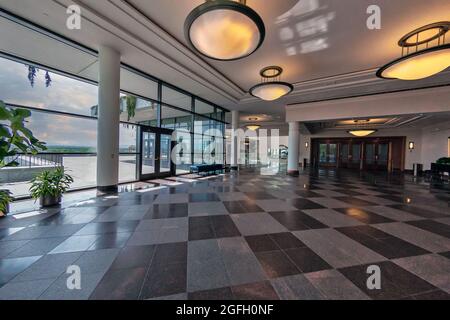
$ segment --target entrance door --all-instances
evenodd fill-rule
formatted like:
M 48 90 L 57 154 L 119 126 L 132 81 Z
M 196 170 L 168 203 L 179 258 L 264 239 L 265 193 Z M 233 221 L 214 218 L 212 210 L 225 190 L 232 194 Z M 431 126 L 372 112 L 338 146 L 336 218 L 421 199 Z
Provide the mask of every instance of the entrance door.
M 362 144 L 360 143 L 352 143 L 351 146 L 350 151 L 351 149 L 351 154 L 349 158 L 350 159 L 349 162 L 348 167 L 354 169 L 360 169 L 361 163 L 362 148 Z
M 328 167 L 336 167 L 337 165 L 337 144 L 333 143 L 320 143 L 319 146 L 318 150 L 319 166 Z
M 172 137 L 172 130 L 148 127 L 142 127 L 141 132 L 141 146 L 140 169 L 139 180 L 146 180 L 171 176 L 175 175 L 175 166 L 171 159 L 171 154 L 173 146 Z
M 366 143 L 365 146 L 364 169 L 369 170 L 374 170 L 387 171 L 389 163 L 389 142 L 375 142 L 373 143 Z
M 343 143 L 340 147 L 340 159 L 339 164 L 340 162 L 340 167 L 344 168 L 348 168 L 349 166 L 349 154 L 350 156 L 349 144 L 347 143 Z

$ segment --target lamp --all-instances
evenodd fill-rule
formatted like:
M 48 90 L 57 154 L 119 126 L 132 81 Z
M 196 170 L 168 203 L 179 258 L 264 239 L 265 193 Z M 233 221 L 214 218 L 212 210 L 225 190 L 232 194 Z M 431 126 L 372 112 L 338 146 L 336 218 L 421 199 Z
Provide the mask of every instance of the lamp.
M 255 131 L 261 128 L 261 126 L 259 125 L 247 125 L 247 128 L 252 131 Z
M 378 131 L 374 129 L 368 129 L 363 127 L 364 124 L 368 124 L 370 123 L 370 119 L 365 119 L 367 120 L 354 120 L 355 125 L 356 123 L 357 128 L 352 130 L 347 131 L 354 136 L 359 137 L 366 137 Z
M 426 78 L 443 71 L 450 66 L 450 44 L 446 44 L 446 34 L 450 29 L 450 22 L 447 21 L 430 24 L 412 31 L 400 39 L 398 44 L 402 49 L 402 57 L 389 63 L 378 70 L 377 76 L 381 78 L 388 79 L 415 80 Z M 415 49 L 415 51 L 409 52 Z
M 185 22 L 185 36 L 190 46 L 201 54 L 209 58 L 217 60 L 227 61 L 240 59 L 248 56 L 255 52 L 263 43 L 265 36 L 265 27 L 262 19 L 255 11 L 246 5 L 246 0 L 233 1 L 229 0 L 209 0 L 196 8 L 189 14 Z
M 308 149 L 309 147 L 309 143 L 307 142 L 305 142 L 305 148 Z
M 415 143 L 413 142 L 409 142 L 408 149 L 409 147 L 410 152 L 412 152 L 415 148 Z
M 289 83 L 281 81 L 281 75 L 283 72 L 283 68 L 276 66 L 270 66 L 265 68 L 260 71 L 260 75 L 262 79 L 261 83 L 252 87 L 250 90 L 250 94 L 255 97 L 259 98 L 266 101 L 273 101 L 278 99 L 288 94 L 294 90 L 293 86 Z

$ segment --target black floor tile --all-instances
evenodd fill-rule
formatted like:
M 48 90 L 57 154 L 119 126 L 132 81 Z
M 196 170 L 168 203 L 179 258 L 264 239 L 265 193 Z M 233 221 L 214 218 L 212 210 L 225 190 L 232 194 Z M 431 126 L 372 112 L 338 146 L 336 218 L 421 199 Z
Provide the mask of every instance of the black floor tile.
M 119 233 L 126 232 L 130 233 L 134 231 L 137 227 L 140 221 L 119 221 L 117 222 L 109 222 L 93 223 L 89 223 L 76 233 L 77 237 L 79 235 L 107 234 L 108 233 Z
M 310 249 L 306 247 L 298 248 L 285 250 L 285 252 L 289 258 L 290 258 L 300 271 L 307 273 L 319 271 L 328 269 L 332 269 L 332 267 Z
M 105 275 L 90 297 L 89 300 L 137 300 L 145 278 L 147 269 L 140 267 L 142 268 L 126 269 L 110 269 Z
M 107 249 L 120 248 L 126 247 L 125 246 L 132 234 L 130 233 L 110 233 L 108 234 L 104 234 L 100 235 L 98 239 L 92 246 L 88 248 L 88 251 Z
M 140 297 L 140 299 L 148 299 L 178 294 L 186 292 L 187 270 L 186 263 L 164 264 L 166 263 L 158 264 L 152 264 L 148 272 L 148 276 L 143 285 Z
M 440 255 L 441 255 L 449 259 L 450 259 L 450 251 L 448 252 L 440 253 Z
M 414 300 L 450 300 L 450 294 L 440 290 L 430 292 L 411 296 Z
M 154 255 L 155 250 L 157 246 L 151 245 L 149 246 L 131 246 L 123 248 L 118 255 L 112 265 L 110 269 L 126 269 L 143 268 L 147 268 L 150 264 Z
M 189 218 L 189 241 L 200 240 L 212 239 L 215 238 L 215 233 L 213 227 L 211 223 L 210 217 L 206 216 L 204 217 L 193 217 Z
M 269 281 L 264 282 L 237 286 L 231 288 L 233 293 L 233 297 L 237 300 L 279 300 L 279 298 Z
M 177 243 L 161 244 L 156 246 L 155 254 L 153 258 L 152 265 L 157 264 L 165 264 L 163 265 L 172 264 L 180 264 L 178 263 L 186 264 L 187 258 L 187 245 L 186 241 L 181 243 Z
M 445 224 L 437 222 L 438 221 L 428 220 L 422 220 L 418 221 L 412 221 L 406 222 L 409 224 L 421 229 L 449 238 L 450 238 L 450 225 Z
M 337 228 L 337 230 L 354 240 L 389 259 L 401 258 L 406 257 L 428 254 L 428 251 L 396 237 L 392 236 L 370 226 L 357 226 L 355 227 L 351 227 Z
M 337 208 L 339 209 L 335 209 L 335 210 L 344 214 L 361 222 L 368 224 L 376 224 L 387 223 L 396 222 L 393 220 L 385 217 L 360 208 Z
M 309 200 L 300 198 L 295 198 L 297 199 L 288 199 L 286 200 L 289 205 L 293 206 L 298 209 L 302 210 L 313 209 L 320 209 L 325 208 L 325 207 Z
M 274 212 L 268 213 L 281 224 L 291 231 L 298 231 L 312 229 L 317 229 L 328 228 L 327 226 L 306 214 L 302 212 L 298 211 L 294 211 L 290 212 Z
M 146 214 L 145 219 L 158 219 L 177 218 L 188 217 L 188 204 L 153 204 L 153 210 Z
M 230 214 L 241 214 L 248 213 L 247 209 L 238 201 L 224 201 L 223 203 L 227 210 Z
M 312 191 L 306 190 L 299 190 L 294 192 L 301 197 L 306 198 L 310 198 L 321 197 L 323 196 L 319 194 Z
M 290 260 L 283 251 L 272 251 L 270 252 L 261 252 L 255 253 L 262 267 L 266 274 L 270 278 L 276 278 L 288 276 L 297 274 L 302 273 Z
M 429 210 L 424 209 L 409 205 L 403 205 L 399 204 L 401 205 L 392 205 L 388 207 L 390 207 L 413 214 L 426 219 L 430 219 L 448 217 L 446 214 L 437 213 Z
M 270 194 L 266 192 L 244 192 L 244 193 L 249 199 L 254 200 L 260 200 L 275 199 L 275 197 Z
M 343 274 L 358 287 L 369 296 L 374 299 L 398 299 L 409 296 L 436 290 L 437 288 L 420 278 L 389 261 L 386 261 L 375 264 L 380 267 L 381 273 L 381 290 L 369 290 L 367 287 L 367 280 L 369 276 L 367 273 L 367 269 L 368 265 L 350 267 L 341 269 L 338 270 Z
M 213 227 L 215 238 L 237 237 L 241 235 L 239 231 L 230 216 L 226 215 L 222 215 L 220 216 L 211 216 L 210 219 L 212 227 Z
M 358 198 L 347 196 L 349 197 L 335 197 L 335 199 L 350 204 L 354 206 L 375 206 L 379 204 L 367 201 Z
M 249 236 L 245 237 L 246 240 L 249 246 L 252 250 L 254 252 L 262 252 L 275 251 L 280 250 L 279 246 L 267 235 L 257 235 L 253 236 Z
M 220 201 L 220 198 L 214 193 L 196 193 L 194 194 L 189 194 L 189 202 L 193 203 L 198 202 L 216 202 Z
M 305 244 L 303 243 L 291 233 L 279 233 L 275 234 L 272 234 L 268 235 L 277 245 L 280 249 L 291 249 L 305 247 Z
M 333 191 L 350 196 L 354 197 L 355 196 L 363 196 L 366 194 L 358 192 L 354 190 L 348 189 L 333 189 Z M 343 185 L 339 185 L 339 187 L 343 187 Z

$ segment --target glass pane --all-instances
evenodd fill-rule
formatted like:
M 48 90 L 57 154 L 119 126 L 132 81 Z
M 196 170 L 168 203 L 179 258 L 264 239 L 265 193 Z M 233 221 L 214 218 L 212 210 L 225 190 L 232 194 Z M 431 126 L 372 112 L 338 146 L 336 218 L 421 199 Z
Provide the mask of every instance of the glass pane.
M 166 173 L 171 171 L 171 141 L 172 139 L 171 135 L 163 135 L 162 133 L 161 138 L 161 142 L 160 163 L 160 172 L 162 173 Z
M 121 94 L 120 101 L 120 107 L 121 113 L 120 120 L 124 122 L 128 122 L 139 123 L 145 124 L 152 121 L 156 122 L 157 116 L 157 103 L 130 95 Z M 93 115 L 91 116 L 97 116 L 95 108 Z
M 174 130 L 179 129 L 183 129 L 187 130 L 191 132 L 192 130 L 192 116 L 190 113 L 175 109 L 166 106 L 162 106 L 162 127 L 165 128 Z
M 349 158 L 349 146 L 348 144 L 345 144 L 341 145 L 341 160 L 343 163 L 347 163 Z
M 378 163 L 384 165 L 386 165 L 388 161 L 389 144 L 380 144 L 378 147 Z
M 327 144 L 320 144 L 319 147 L 319 162 L 322 163 L 327 163 Z
M 123 68 L 121 70 L 121 89 L 141 96 L 149 98 L 149 99 L 158 100 L 158 83 L 154 81 L 133 72 Z
M 215 111 L 215 107 L 211 105 L 199 100 L 195 100 L 195 112 L 199 114 L 203 114 L 209 116 L 214 116 Z
M 120 132 L 119 147 L 120 153 L 137 153 L 137 126 L 128 124 L 123 124 L 123 122 L 120 126 Z
M 365 147 L 365 161 L 367 164 L 371 164 L 374 163 L 375 149 L 375 145 L 371 144 L 366 144 Z
M 337 161 L 337 145 L 335 144 L 329 144 L 329 152 L 328 159 L 329 163 L 336 163 Z
M 46 70 L 36 70 L 36 76 L 32 87 L 28 78 L 29 70 L 28 66 L 11 60 L 5 59 L 0 57 L 0 99 L 7 103 L 43 109 L 53 110 L 89 116 L 91 115 L 91 109 L 97 106 L 98 102 L 98 91 L 97 86 L 92 84 L 50 72 L 48 73 L 52 83 L 47 87 L 46 80 Z
M 137 180 L 136 173 L 136 171 L 137 155 L 120 155 L 119 160 L 119 181 L 122 182 L 126 182 L 133 181 Z
M 359 144 L 353 144 L 352 147 L 352 162 L 355 163 L 359 163 L 361 159 L 361 145 Z
M 147 132 L 143 132 L 143 138 L 142 153 L 141 158 L 142 156 L 142 174 L 145 175 L 151 174 L 155 173 L 155 153 L 156 139 L 156 135 L 153 133 Z
M 162 90 L 162 101 L 170 105 L 185 109 L 186 110 L 191 111 L 191 107 L 192 101 L 191 96 L 185 94 L 170 88 L 163 85 Z
M 194 133 L 197 134 L 209 134 L 207 135 L 214 134 L 213 128 L 214 130 L 214 120 L 213 120 L 199 116 L 195 116 L 194 129 Z

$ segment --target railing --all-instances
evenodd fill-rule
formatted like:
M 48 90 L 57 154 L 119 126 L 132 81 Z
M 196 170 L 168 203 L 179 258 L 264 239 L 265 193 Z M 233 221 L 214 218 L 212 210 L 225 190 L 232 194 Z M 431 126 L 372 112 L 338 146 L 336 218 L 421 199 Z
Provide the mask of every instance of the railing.
M 56 153 L 43 153 L 35 155 L 29 154 L 19 154 L 16 156 L 6 157 L 6 163 L 14 161 L 18 163 L 17 167 L 22 168 L 51 167 L 63 167 L 63 160 L 64 154 Z

